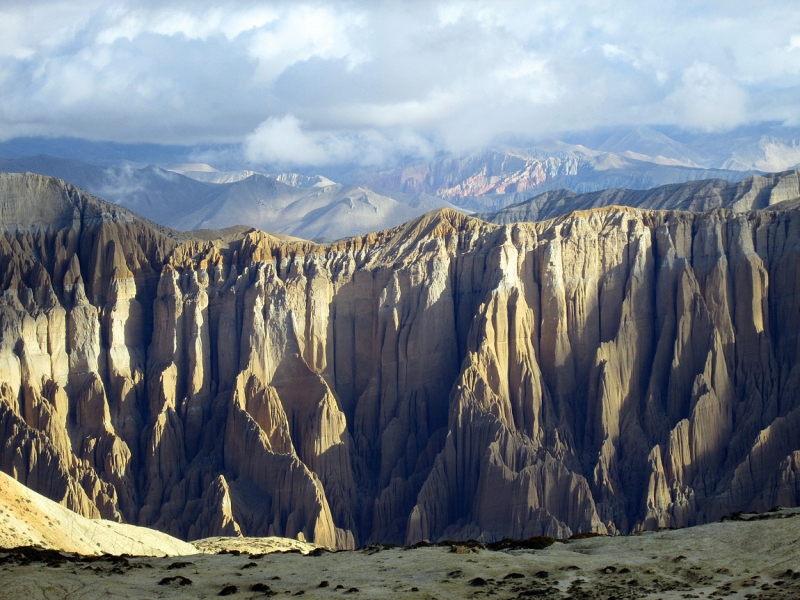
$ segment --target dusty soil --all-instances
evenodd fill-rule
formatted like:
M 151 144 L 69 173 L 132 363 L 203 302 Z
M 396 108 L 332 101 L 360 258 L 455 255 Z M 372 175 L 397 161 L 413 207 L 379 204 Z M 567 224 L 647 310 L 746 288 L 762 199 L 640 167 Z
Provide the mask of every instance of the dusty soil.
M 69 551 L 87 555 L 99 554 L 172 555 L 192 554 L 197 552 L 195 547 L 176 538 L 154 530 L 103 520 L 85 518 L 29 489 L 5 473 L 0 472 L 0 548 L 31 546 Z M 2 582 L 6 577 L 0 577 L 0 597 L 3 597 Z
M 5 598 L 178 598 L 300 596 L 311 598 L 545 598 L 550 599 L 671 598 L 800 598 L 800 519 L 795 511 L 778 511 L 757 517 L 745 515 L 729 521 L 693 528 L 620 537 L 593 537 L 553 543 L 540 550 L 547 543 L 507 544 L 500 550 L 464 543 L 409 549 L 375 546 L 352 552 L 331 552 L 274 540 L 214 539 L 197 543 L 206 551 L 223 553 L 175 557 L 90 557 L 35 550 L 0 551 L 0 580 Z

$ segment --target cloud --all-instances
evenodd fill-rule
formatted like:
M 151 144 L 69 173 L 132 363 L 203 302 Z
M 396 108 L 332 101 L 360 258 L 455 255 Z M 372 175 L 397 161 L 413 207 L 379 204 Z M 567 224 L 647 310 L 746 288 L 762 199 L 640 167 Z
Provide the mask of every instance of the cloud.
M 48 55 L 74 40 L 85 26 L 92 13 L 99 5 L 98 1 L 88 0 L 80 6 L 65 2 L 38 3 L 10 0 L 0 5 L 0 60 L 35 60 Z
M 495 143 L 610 125 L 669 124 L 696 129 L 717 130 L 760 119 L 794 120 L 800 99 L 800 14 L 789 0 L 758 3 L 712 1 L 700 4 L 541 0 L 531 4 L 505 0 L 439 0 L 396 3 L 346 0 L 332 2 L 230 0 L 223 6 L 210 0 L 163 2 L 144 0 L 135 1 L 7 0 L 0 7 L 0 138 L 41 134 L 126 142 L 195 143 L 242 143 L 250 157 L 298 163 L 389 160 L 401 154 L 470 149 Z
M 304 133 L 297 118 L 291 115 L 281 118 L 270 118 L 260 124 L 252 134 L 248 136 L 245 142 L 245 156 L 252 162 L 288 164 L 327 164 L 334 160 L 350 160 L 353 150 L 352 144 L 335 136 L 311 135 Z
M 348 63 L 351 68 L 366 58 L 367 54 L 352 45 L 349 38 L 349 30 L 363 25 L 365 19 L 359 14 L 350 12 L 339 14 L 329 8 L 300 5 L 275 23 L 274 27 L 260 28 L 250 41 L 249 48 L 251 55 L 259 61 L 258 77 L 269 82 L 291 65 L 315 57 L 327 60 L 336 59 L 348 59 Z
M 244 157 L 252 163 L 282 166 L 297 166 L 343 164 L 379 165 L 400 157 L 429 157 L 432 153 L 432 146 L 428 141 L 412 132 L 394 130 L 389 132 L 372 129 L 356 131 L 318 132 L 303 130 L 300 122 L 293 114 L 278 118 L 273 117 L 264 121 L 246 139 L 244 145 Z
M 747 94 L 737 83 L 708 64 L 696 62 L 684 72 L 680 87 L 667 98 L 666 105 L 674 107 L 675 115 L 674 121 L 684 126 L 709 131 L 730 129 L 747 121 Z
M 245 32 L 261 28 L 279 20 L 280 16 L 276 10 L 268 6 L 243 7 L 240 11 L 231 11 L 216 7 L 209 9 L 199 8 L 166 7 L 155 10 L 127 10 L 121 7 L 116 7 L 109 11 L 107 24 L 100 30 L 95 39 L 96 44 L 113 44 L 116 40 L 124 38 L 130 41 L 147 32 L 169 36 L 180 35 L 189 40 L 205 40 L 214 35 L 221 35 L 230 40 Z

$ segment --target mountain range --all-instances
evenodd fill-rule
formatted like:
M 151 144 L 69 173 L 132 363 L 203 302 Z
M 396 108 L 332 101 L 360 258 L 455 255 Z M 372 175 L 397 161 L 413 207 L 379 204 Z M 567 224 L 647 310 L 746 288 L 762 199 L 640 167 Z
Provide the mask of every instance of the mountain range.
M 606 129 L 542 141 L 528 148 L 497 148 L 463 155 L 446 153 L 424 160 L 407 159 L 392 167 L 326 166 L 301 173 L 277 170 L 267 166 L 249 165 L 231 149 L 194 151 L 221 168 L 190 160 L 192 149 L 96 144 L 79 140 L 66 148 L 56 140 L 14 140 L 0 144 L 0 170 L 8 172 L 28 171 L 60 178 L 105 199 L 127 207 L 156 222 L 175 229 L 218 229 L 244 224 L 287 235 L 320 241 L 333 240 L 394 226 L 436 208 L 453 207 L 468 213 L 498 210 L 549 191 L 568 190 L 581 194 L 619 188 L 642 190 L 668 185 L 716 178 L 734 183 L 759 172 L 783 171 L 800 164 L 800 136 L 796 130 L 766 124 L 718 134 L 698 135 L 679 131 L 667 132 L 644 126 Z M 38 149 L 50 151 L 69 158 L 23 154 Z M 136 162 L 125 162 L 126 155 Z
M 800 129 L 776 123 L 752 123 L 726 131 L 682 130 L 677 128 L 638 126 L 603 128 L 592 131 L 566 134 L 561 138 L 564 143 L 583 146 L 600 152 L 627 153 L 651 160 L 655 157 L 663 157 L 685 165 L 711 169 L 756 170 L 766 172 L 782 171 L 796 167 L 800 161 Z
M 30 172 L 58 177 L 100 197 L 125 207 L 155 222 L 177 230 L 220 229 L 243 224 L 290 236 L 321 241 L 339 239 L 397 225 L 432 209 L 450 206 L 446 201 L 424 194 L 379 193 L 364 186 L 342 185 L 320 177 L 312 178 L 296 174 L 265 175 L 253 172 L 234 172 L 221 174 L 205 166 L 205 170 L 181 169 L 174 171 L 150 165 L 142 167 L 130 165 L 103 167 L 72 159 L 60 159 L 42 155 L 26 158 L 0 160 L 0 172 Z
M 377 542 L 413 544 L 422 540 L 495 540 L 546 535 L 563 538 L 578 533 L 621 533 L 708 523 L 735 512 L 800 505 L 800 370 L 798 268 L 800 244 L 797 173 L 792 171 L 764 179 L 756 204 L 741 203 L 748 190 L 731 194 L 712 183 L 718 198 L 739 198 L 732 207 L 700 212 L 610 206 L 575 212 L 546 221 L 493 224 L 445 207 L 399 226 L 324 245 L 277 237 L 252 228 L 190 233 L 172 231 L 57 179 L 30 174 L 0 174 L 0 433 L 0 470 L 82 515 L 148 526 L 187 540 L 222 535 L 281 535 L 341 549 Z M 668 196 L 692 203 L 676 188 Z
M 713 178 L 737 181 L 754 172 L 748 171 L 704 168 L 661 157 L 650 157 L 633 153 L 609 153 L 558 144 L 548 151 L 509 149 L 476 153 L 461 157 L 447 156 L 386 171 L 360 170 L 340 174 L 344 179 L 359 181 L 376 188 L 414 194 L 427 193 L 444 199 L 461 208 L 476 211 L 495 210 L 527 199 L 536 194 L 555 189 L 567 189 L 582 193 L 612 188 L 646 189 L 666 184 Z
M 676 131 L 673 138 L 649 126 L 615 128 L 565 136 L 563 140 L 545 140 L 530 148 L 507 148 L 476 152 L 461 156 L 445 155 L 423 162 L 410 161 L 398 167 L 385 170 L 364 168 L 330 170 L 328 174 L 343 181 L 357 181 L 377 188 L 409 193 L 423 192 L 443 198 L 462 208 L 477 211 L 496 210 L 550 190 L 565 189 L 580 193 L 600 191 L 612 188 L 647 189 L 668 184 L 716 178 L 734 182 L 754 173 L 783 171 L 800 165 L 800 132 L 789 128 L 771 127 L 718 134 L 693 135 Z
M 269 175 L 246 170 L 220 172 L 205 164 L 181 165 L 166 169 L 151 165 L 98 166 L 73 159 L 60 159 L 44 155 L 14 159 L 0 159 L 0 172 L 29 172 L 58 177 L 92 193 L 134 211 L 155 222 L 178 230 L 217 229 L 243 224 L 300 238 L 329 241 L 392 227 L 436 208 L 451 207 L 465 212 L 495 210 L 530 198 L 548 189 L 569 188 L 583 191 L 619 187 L 646 189 L 664 183 L 681 182 L 712 176 L 738 181 L 748 173 L 659 164 L 608 154 L 589 156 L 580 151 L 549 154 L 509 151 L 478 154 L 464 159 L 450 158 L 389 173 L 360 175 L 368 184 L 341 185 L 324 176 L 283 173 Z
M 575 211 L 616 205 L 659 210 L 679 210 L 699 212 L 722 208 L 726 208 L 738 212 L 767 208 L 777 204 L 797 199 L 800 195 L 800 168 L 786 172 L 764 175 L 752 175 L 736 183 L 712 179 L 667 185 L 645 190 L 611 189 L 581 194 L 562 189 L 543 193 L 530 199 L 494 212 L 478 213 L 474 216 L 493 223 L 504 224 L 522 221 L 536 221 L 549 219 Z

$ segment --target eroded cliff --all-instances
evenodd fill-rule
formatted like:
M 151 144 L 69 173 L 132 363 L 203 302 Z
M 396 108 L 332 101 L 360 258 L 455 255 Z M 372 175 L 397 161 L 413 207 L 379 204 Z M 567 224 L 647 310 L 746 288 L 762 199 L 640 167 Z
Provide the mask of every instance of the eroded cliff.
M 83 514 L 149 526 L 189 539 L 213 535 L 284 535 L 342 548 L 374 541 L 413 543 L 422 539 L 519 537 L 675 527 L 711 521 L 734 511 L 798 504 L 800 466 L 799 289 L 800 211 L 686 213 L 611 208 L 579 212 L 547 222 L 495 226 L 448 210 L 432 213 L 397 228 L 325 246 L 283 242 L 257 231 L 217 241 L 186 240 L 55 180 L 31 175 L 2 175 L 0 366 L 2 380 L 0 468 L 36 490 Z

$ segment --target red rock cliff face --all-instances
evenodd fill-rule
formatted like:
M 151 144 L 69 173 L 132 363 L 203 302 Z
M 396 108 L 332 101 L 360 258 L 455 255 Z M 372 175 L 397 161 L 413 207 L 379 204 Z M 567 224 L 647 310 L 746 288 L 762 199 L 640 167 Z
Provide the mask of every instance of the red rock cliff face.
M 26 175 L 0 177 L 4 187 L 0 324 L 2 470 L 80 513 L 148 525 L 188 539 L 213 535 L 284 535 L 342 548 L 374 541 L 413 543 L 422 539 L 520 537 L 676 527 L 712 521 L 734 511 L 798 504 L 800 460 L 800 387 L 798 362 L 800 211 L 700 214 L 612 208 L 576 213 L 553 221 L 496 226 L 443 210 L 394 229 L 326 246 L 284 245 L 260 231 L 218 242 L 187 241 L 54 180 Z

